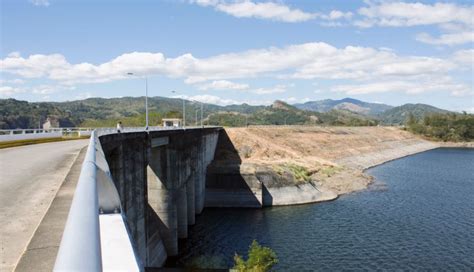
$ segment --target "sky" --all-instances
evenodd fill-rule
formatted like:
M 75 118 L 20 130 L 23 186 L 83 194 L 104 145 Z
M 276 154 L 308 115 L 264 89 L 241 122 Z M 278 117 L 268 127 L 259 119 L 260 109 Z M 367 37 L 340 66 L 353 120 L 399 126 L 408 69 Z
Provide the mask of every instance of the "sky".
M 253 0 L 234 1 L 228 0 L 164 0 L 160 1 L 146 0 L 0 0 L 0 98 L 12 98 L 30 101 L 63 101 L 99 97 L 144 96 L 147 78 L 149 96 L 178 97 L 223 105 L 246 103 L 257 105 L 269 104 L 278 99 L 291 103 L 350 97 L 370 102 L 384 103 L 396 106 L 406 103 L 424 103 L 451 110 L 474 112 L 474 6 L 471 1 L 393 1 L 307 0 L 303 1 Z

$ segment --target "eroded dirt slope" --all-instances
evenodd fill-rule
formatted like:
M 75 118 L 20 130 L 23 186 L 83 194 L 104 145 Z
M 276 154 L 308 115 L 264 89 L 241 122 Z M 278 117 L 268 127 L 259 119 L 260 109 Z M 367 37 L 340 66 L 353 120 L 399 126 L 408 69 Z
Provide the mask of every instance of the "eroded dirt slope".
M 363 169 L 390 160 L 433 148 L 438 145 L 395 127 L 331 127 L 263 126 L 261 127 L 237 128 L 226 128 L 227 135 L 240 156 L 242 163 L 261 164 L 273 167 L 277 166 L 294 164 L 304 167 L 313 180 L 319 182 L 322 186 L 333 190 L 339 194 L 346 193 L 366 188 L 372 179 L 362 172 Z

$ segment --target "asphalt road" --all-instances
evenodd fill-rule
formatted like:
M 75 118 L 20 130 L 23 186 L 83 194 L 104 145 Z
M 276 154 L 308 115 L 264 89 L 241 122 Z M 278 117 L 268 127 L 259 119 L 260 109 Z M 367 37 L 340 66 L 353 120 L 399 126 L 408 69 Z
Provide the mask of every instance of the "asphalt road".
M 12 271 L 28 244 L 37 227 L 47 210 L 61 184 L 64 180 L 80 150 L 87 145 L 89 140 L 76 140 L 69 141 L 39 144 L 4 149 L 0 149 L 0 271 Z

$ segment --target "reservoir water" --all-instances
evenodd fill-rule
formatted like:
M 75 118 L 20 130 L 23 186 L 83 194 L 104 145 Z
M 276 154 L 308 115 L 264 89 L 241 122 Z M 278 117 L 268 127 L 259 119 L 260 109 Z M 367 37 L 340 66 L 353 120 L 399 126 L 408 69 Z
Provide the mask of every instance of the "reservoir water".
M 276 251 L 280 262 L 274 269 L 278 271 L 353 270 L 401 270 L 474 271 L 474 149 L 443 148 L 429 151 L 383 164 L 367 171 L 376 178 L 374 184 L 364 191 L 343 196 L 332 202 L 294 206 L 259 209 L 205 209 L 189 232 L 189 238 L 180 244 L 181 252 L 178 261 L 178 266 L 198 260 L 218 266 L 232 267 L 234 253 L 245 254 L 253 238 Z

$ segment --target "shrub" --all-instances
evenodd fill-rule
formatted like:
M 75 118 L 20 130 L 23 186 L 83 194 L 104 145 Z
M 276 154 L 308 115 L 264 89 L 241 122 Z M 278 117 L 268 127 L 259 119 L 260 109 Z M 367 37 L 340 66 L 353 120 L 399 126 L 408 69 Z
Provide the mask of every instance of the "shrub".
M 243 260 L 245 259 L 236 253 L 234 257 L 235 265 L 233 269 L 240 271 L 244 271 L 261 272 L 269 271 L 278 261 L 276 254 L 273 250 L 267 247 L 263 247 L 254 239 L 249 248 L 247 261 Z

